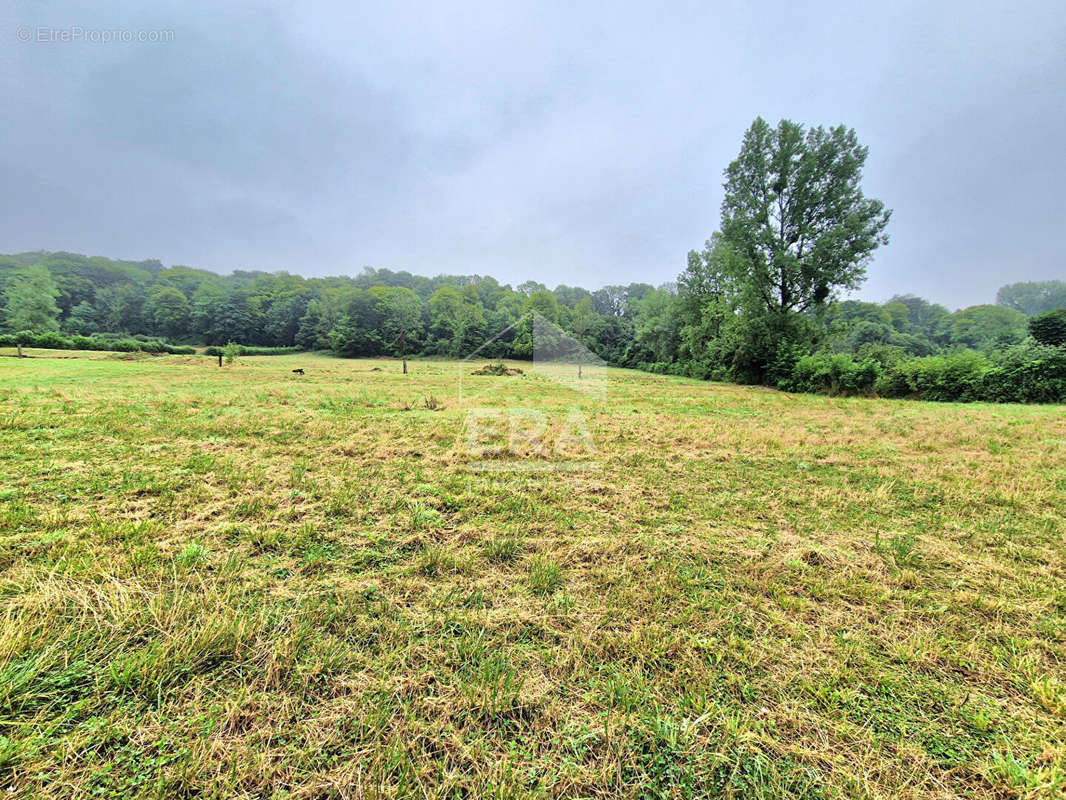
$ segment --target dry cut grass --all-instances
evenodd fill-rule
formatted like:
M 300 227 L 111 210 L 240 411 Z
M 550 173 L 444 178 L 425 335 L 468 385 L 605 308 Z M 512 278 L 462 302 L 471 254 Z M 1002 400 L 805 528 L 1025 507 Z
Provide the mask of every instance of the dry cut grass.
M 395 362 L 344 361 L 310 356 L 242 359 L 222 369 L 201 358 L 50 358 L 0 360 L 0 788 L 10 797 L 390 798 L 397 797 L 766 797 L 1062 797 L 1066 783 L 1066 458 L 1066 418 L 1061 407 L 970 406 L 809 397 L 610 370 L 606 401 L 579 396 L 539 375 L 471 377 L 469 365 L 414 361 L 406 377 Z M 466 415 L 474 404 L 535 409 L 554 421 L 578 409 L 595 445 L 595 470 L 473 472 L 461 445 Z M 492 390 L 472 400 L 457 399 L 458 370 Z

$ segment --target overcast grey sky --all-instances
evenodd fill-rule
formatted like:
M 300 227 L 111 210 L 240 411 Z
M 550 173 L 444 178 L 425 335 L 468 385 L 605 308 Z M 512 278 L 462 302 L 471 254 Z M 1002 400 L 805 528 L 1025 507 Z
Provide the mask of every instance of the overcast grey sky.
M 860 297 L 875 300 L 910 291 L 955 307 L 993 301 L 996 287 L 1015 280 L 1066 279 L 1063 133 L 1066 121 L 1066 9 L 1060 2 L 897 2 L 866 10 L 861 3 L 529 3 L 494 0 L 461 3 L 359 2 L 314 3 L 122 2 L 40 2 L 5 3 L 0 11 L 0 91 L 4 120 L 0 130 L 0 252 L 62 249 L 121 258 L 147 258 L 214 269 L 282 269 L 306 275 L 355 274 L 366 264 L 427 274 L 479 272 L 514 284 L 530 278 L 552 286 L 671 281 L 718 224 L 722 174 L 753 117 L 852 126 L 869 149 L 864 190 L 894 209 L 890 245 L 876 254 Z M 170 41 L 85 41 L 115 29 Z M 39 41 L 68 35 L 82 41 Z

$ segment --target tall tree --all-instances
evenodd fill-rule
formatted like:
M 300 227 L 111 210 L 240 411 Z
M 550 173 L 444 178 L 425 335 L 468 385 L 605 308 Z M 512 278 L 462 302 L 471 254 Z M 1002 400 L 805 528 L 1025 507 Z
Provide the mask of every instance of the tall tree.
M 1022 282 L 1005 285 L 997 291 L 996 304 L 1020 311 L 1028 315 L 1034 315 L 1054 309 L 1066 307 L 1066 282 L 1058 280 L 1036 282 Z
M 16 332 L 25 331 L 42 332 L 59 330 L 58 318 L 60 310 L 56 302 L 59 293 L 56 283 L 47 269 L 39 264 L 15 269 L 8 277 L 4 287 L 4 293 L 6 301 L 6 324 L 9 329 Z
M 992 349 L 998 347 L 1006 347 L 1021 342 L 1028 332 L 1028 319 L 1024 313 L 1007 307 L 996 305 L 979 305 L 960 310 L 954 314 L 951 329 L 951 343 L 978 349 Z
M 634 322 L 636 346 L 644 360 L 655 362 L 669 362 L 677 350 L 680 320 L 677 311 L 677 298 L 669 292 L 654 289 L 635 302 Z
M 456 357 L 464 357 L 476 351 L 486 343 L 486 320 L 481 303 L 475 300 L 474 302 L 465 302 L 459 310 L 455 336 L 452 347 L 452 355 Z
M 758 117 L 745 134 L 740 154 L 726 169 L 721 224 L 721 236 L 746 263 L 746 286 L 752 297 L 769 312 L 805 311 L 822 305 L 840 289 L 858 288 L 865 276 L 865 267 L 874 249 L 888 241 L 884 231 L 891 214 L 880 201 L 866 198 L 859 187 L 868 149 L 859 144 L 854 130 L 841 127 L 804 129 L 802 125 L 784 119 L 774 128 Z
M 192 309 L 188 300 L 184 293 L 178 289 L 163 285 L 157 285 L 151 292 L 146 310 L 154 325 L 155 331 L 166 336 L 176 337 L 184 335 L 187 331 Z
M 93 306 L 89 302 L 83 301 L 74 306 L 64 323 L 64 327 L 74 334 L 87 335 L 96 332 L 98 328 L 97 315 Z
M 416 342 L 423 330 L 422 303 L 418 296 L 413 290 L 403 287 L 389 287 L 381 290 L 378 303 L 382 319 L 381 327 L 385 344 L 390 351 L 406 360 L 410 346 Z
M 459 313 L 464 301 L 462 294 L 451 286 L 442 286 L 431 296 L 428 302 L 428 308 L 431 334 L 438 339 L 448 343 L 455 337 L 458 327 Z
M 299 320 L 299 325 L 295 338 L 295 345 L 307 350 L 322 349 L 329 346 L 327 337 L 328 333 L 323 305 L 318 299 L 312 299 L 307 305 L 305 313 Z
M 721 336 L 726 322 L 735 314 L 739 300 L 740 279 L 744 276 L 745 265 L 736 255 L 729 244 L 723 240 L 720 233 L 716 233 L 706 242 L 704 251 L 689 251 L 686 270 L 678 277 L 678 311 L 682 327 L 680 333 L 682 355 L 701 360 L 709 343 Z

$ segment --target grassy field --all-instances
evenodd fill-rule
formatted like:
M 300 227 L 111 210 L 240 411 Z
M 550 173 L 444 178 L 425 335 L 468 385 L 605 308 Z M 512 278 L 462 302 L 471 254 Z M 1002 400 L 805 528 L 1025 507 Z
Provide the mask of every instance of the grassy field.
M 0 789 L 5 797 L 458 797 L 975 797 L 1057 797 L 1066 792 L 1066 414 L 1063 407 L 974 406 L 802 396 L 611 369 L 606 401 L 580 396 L 540 376 L 474 377 L 468 364 L 416 360 L 405 377 L 396 363 L 308 357 L 243 358 L 221 369 L 210 358 L 31 352 L 36 359 L 0 358 Z M 596 449 L 595 469 L 475 472 L 462 445 L 465 416 L 475 404 L 539 409 L 553 419 L 578 408 Z M 458 372 L 490 393 L 461 401 L 455 391 Z

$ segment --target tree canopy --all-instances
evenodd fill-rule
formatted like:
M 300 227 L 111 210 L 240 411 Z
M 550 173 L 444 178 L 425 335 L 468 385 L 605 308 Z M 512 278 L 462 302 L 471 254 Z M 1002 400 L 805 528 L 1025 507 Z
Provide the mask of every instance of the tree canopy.
M 882 202 L 864 197 L 860 184 L 868 149 L 859 144 L 855 132 L 842 126 L 810 128 L 782 119 L 775 128 L 758 117 L 745 134 L 739 156 L 726 168 L 720 234 L 738 258 L 745 293 L 769 312 L 807 311 L 825 303 L 841 289 L 856 289 L 864 279 L 866 263 L 874 249 L 888 241 L 884 231 L 891 215 Z
M 561 327 L 607 363 L 706 378 L 798 386 L 811 385 L 811 358 L 832 358 L 833 369 L 854 358 L 857 374 L 868 375 L 872 364 L 886 366 L 943 354 L 977 363 L 983 358 L 1023 361 L 1035 357 L 1026 347 L 1061 346 L 1063 312 L 1044 313 L 1066 305 L 1066 281 L 1013 283 L 1000 289 L 995 303 L 955 311 L 912 294 L 898 294 L 882 304 L 841 297 L 862 283 L 871 254 L 885 243 L 890 212 L 878 201 L 864 197 L 860 183 L 868 151 L 845 126 L 807 128 L 784 119 L 774 127 L 757 118 L 744 136 L 738 157 L 727 166 L 720 224 L 700 250 L 692 250 L 677 280 L 656 287 L 642 282 L 589 289 L 565 284 L 552 289 L 532 279 L 514 287 L 481 275 L 424 275 L 367 267 L 359 275 L 307 278 L 285 272 L 236 271 L 225 276 L 188 266 L 41 251 L 0 256 L 0 335 L 22 332 L 165 338 L 171 344 L 224 345 L 230 341 L 252 346 L 328 349 L 345 356 L 535 357 L 535 315 Z M 801 361 L 806 378 L 795 379 Z

